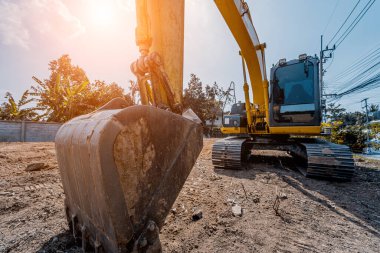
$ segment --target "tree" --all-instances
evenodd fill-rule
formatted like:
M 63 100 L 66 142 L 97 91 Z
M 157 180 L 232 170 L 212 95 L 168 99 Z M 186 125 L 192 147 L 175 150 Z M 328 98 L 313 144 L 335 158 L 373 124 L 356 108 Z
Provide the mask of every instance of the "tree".
M 107 84 L 103 81 L 96 80 L 94 83 L 90 83 L 86 75 L 84 70 L 77 66 L 73 66 L 68 55 L 64 55 L 57 60 L 54 60 L 49 63 L 49 69 L 51 72 L 49 79 L 41 80 L 35 77 L 33 77 L 37 84 L 31 88 L 34 96 L 37 102 L 37 109 L 43 112 L 42 117 L 49 121 L 64 122 L 72 118 L 95 110 L 114 98 L 119 97 L 125 98 L 131 106 L 133 101 L 130 95 L 124 93 L 123 89 L 115 83 Z
M 379 105 L 377 104 L 371 104 L 369 107 L 369 112 L 373 113 L 379 111 Z
M 365 129 L 363 125 L 348 125 L 338 130 L 335 136 L 336 140 L 342 140 L 341 143 L 342 143 L 349 146 L 353 151 L 357 152 L 361 152 L 366 145 L 365 146 L 366 139 L 366 135 L 364 132 Z
M 326 116 L 329 122 L 330 121 L 336 121 L 341 120 L 343 115 L 346 110 L 347 109 L 341 108 L 341 104 L 336 105 L 335 103 L 329 103 L 326 110 L 327 111 L 327 115 Z
M 95 82 L 90 85 L 90 89 L 85 99 L 84 100 L 90 109 L 90 110 L 94 110 L 99 107 L 105 104 L 112 99 L 116 97 L 124 97 L 124 90 L 114 82 L 110 84 L 106 84 L 106 82 L 105 81 L 95 80 Z
M 204 132 L 207 134 L 210 130 L 213 134 L 214 123 L 218 116 L 221 114 L 223 106 L 223 100 L 229 92 L 225 92 L 221 86 L 220 88 L 216 82 L 211 85 L 207 85 L 203 89 L 203 84 L 200 80 L 195 74 L 190 74 L 190 80 L 188 86 L 184 91 L 184 95 L 183 100 L 184 108 L 191 108 L 198 116 L 204 124 Z M 206 121 L 210 121 L 211 125 L 210 127 L 206 126 Z
M 332 134 L 330 138 L 331 141 L 339 144 L 343 144 L 347 145 L 354 151 L 360 152 L 365 146 L 366 136 L 364 131 L 365 129 L 364 125 L 366 121 L 365 113 L 361 112 L 346 112 L 345 108 L 340 108 L 341 104 L 329 103 L 327 110 L 327 116 L 328 122 L 326 125 L 332 126 Z
M 32 86 L 31 89 L 37 103 L 37 109 L 43 113 L 40 115 L 48 121 L 63 122 L 81 114 L 87 113 L 91 110 L 89 105 L 87 105 L 84 101 L 90 90 L 88 79 L 83 69 L 77 66 L 73 66 L 68 55 L 64 55 L 57 60 L 54 60 L 49 63 L 50 77 L 42 81 L 34 76 L 33 78 L 37 84 L 36 86 Z
M 225 94 L 222 88 L 218 86 L 218 85 L 215 81 L 212 86 L 206 85 L 205 91 L 206 103 L 206 110 L 205 119 L 211 122 L 211 132 L 213 132 L 214 124 L 218 117 L 221 113 L 222 112 L 223 104 L 222 100 Z
M 26 108 L 24 107 L 32 101 L 33 100 L 29 98 L 29 92 L 27 89 L 22 95 L 19 101 L 16 102 L 12 94 L 9 92 L 6 93 L 5 97 L 7 101 L 0 105 L 0 119 L 3 120 L 32 120 L 36 118 L 37 114 L 34 110 L 34 108 Z
M 363 125 L 366 121 L 366 117 L 364 113 L 362 112 L 358 112 L 348 112 L 342 113 L 341 117 L 340 115 L 340 120 L 342 120 L 343 124 L 343 126 L 358 125 Z
M 206 106 L 207 108 L 206 96 L 205 92 L 203 90 L 203 85 L 199 78 L 194 74 L 190 74 L 190 80 L 188 83 L 188 87 L 184 90 L 184 94 L 183 99 L 184 108 L 191 108 L 197 115 L 202 121 L 204 124 L 206 120 Z

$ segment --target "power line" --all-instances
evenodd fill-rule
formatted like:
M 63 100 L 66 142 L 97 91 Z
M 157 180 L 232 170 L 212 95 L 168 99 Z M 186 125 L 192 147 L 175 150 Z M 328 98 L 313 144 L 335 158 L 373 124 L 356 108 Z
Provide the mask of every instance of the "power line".
M 373 65 L 363 70 L 358 74 L 355 75 L 349 80 L 344 83 L 347 88 L 348 89 L 349 89 L 355 85 L 357 83 L 368 77 L 369 77 L 378 70 L 380 69 L 380 60 L 379 60 L 373 64 L 373 62 L 368 62 Z M 344 85 L 339 85 L 338 89 L 337 89 L 339 92 L 339 88 L 341 90 L 340 86 L 341 87 Z
M 358 0 L 358 1 L 354 7 L 351 11 L 347 18 L 346 19 L 335 34 L 334 35 L 331 40 L 327 43 L 328 46 L 337 35 L 343 27 L 354 11 L 360 2 L 362 0 Z
M 380 80 L 380 71 L 379 71 L 375 74 L 371 74 L 374 73 L 374 68 L 380 66 L 380 61 L 379 61 L 372 66 L 361 73 L 363 75 L 356 78 L 355 77 L 348 83 L 350 83 L 349 87 L 344 90 L 345 91 L 339 90 L 334 93 L 336 93 L 335 97 L 330 98 L 332 101 L 337 100 L 344 96 L 351 96 L 355 94 L 360 93 L 379 88 Z M 372 72 L 369 74 L 365 73 L 367 72 Z
M 376 1 L 376 0 L 371 1 L 373 2 L 369 1 L 363 9 L 351 24 L 347 29 L 341 36 L 337 41 L 337 47 L 342 43 L 353 30 L 356 26 L 361 20 L 368 11 Z M 348 32 L 340 41 L 340 38 L 347 32 L 348 30 Z M 364 8 L 368 7 L 367 6 L 369 7 L 367 9 Z M 364 11 L 364 12 L 362 15 L 361 13 Z M 357 22 L 354 24 L 355 20 Z M 369 6 L 368 5 L 370 2 L 370 4 Z M 348 29 L 349 29 L 350 29 L 349 32 Z M 361 15 L 360 17 L 358 16 Z M 359 18 L 358 20 L 356 19 Z M 365 9 L 365 11 L 363 10 Z M 352 29 L 351 27 L 352 25 Z
M 355 94 L 349 94 L 345 96 L 345 101 L 350 101 L 347 103 L 348 102 L 344 102 L 345 107 L 346 106 L 349 106 L 361 103 L 362 98 L 358 98 Z M 380 102 L 380 100 L 376 100 L 378 99 L 378 96 L 374 94 L 370 94 L 366 93 L 365 95 L 371 100 L 371 104 L 379 104 Z M 337 97 L 333 98 L 331 97 L 328 102 L 331 103 L 338 103 L 338 102 L 342 103 L 342 97 Z
M 334 8 L 331 14 L 325 27 L 322 33 L 323 34 L 324 34 L 331 21 L 332 18 L 335 13 L 335 12 L 340 1 L 341 0 L 338 0 L 336 3 Z
M 357 81 L 367 77 L 378 69 L 376 63 L 373 65 L 375 61 L 379 61 L 380 51 L 380 47 L 375 49 L 373 48 L 365 54 L 360 57 L 354 61 L 354 63 L 350 65 L 336 76 L 335 76 L 333 80 L 328 82 L 330 88 L 335 85 L 335 91 L 331 93 L 337 93 L 337 91 L 341 90 L 343 86 L 347 86 L 347 84 L 353 84 Z
M 369 90 L 369 88 L 372 88 L 376 86 L 376 84 L 380 84 L 380 73 L 379 73 L 374 76 L 366 80 L 347 90 L 338 94 L 337 93 L 337 97 L 342 97 L 346 95 L 356 93 L 360 93 Z
M 341 77 L 346 76 L 350 74 L 354 71 L 366 64 L 372 60 L 376 59 L 377 57 L 380 53 L 380 44 L 378 44 L 376 49 L 373 48 L 369 51 L 355 60 L 353 64 L 350 65 L 344 70 L 338 74 L 336 76 L 334 80 L 340 79 Z

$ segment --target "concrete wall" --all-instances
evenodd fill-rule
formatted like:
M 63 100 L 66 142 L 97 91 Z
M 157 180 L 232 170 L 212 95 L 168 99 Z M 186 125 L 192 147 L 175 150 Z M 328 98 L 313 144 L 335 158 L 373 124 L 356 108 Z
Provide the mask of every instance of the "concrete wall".
M 62 124 L 58 123 L 35 122 L 27 121 L 0 121 L 0 142 L 49 142 L 54 141 L 55 136 L 58 130 Z

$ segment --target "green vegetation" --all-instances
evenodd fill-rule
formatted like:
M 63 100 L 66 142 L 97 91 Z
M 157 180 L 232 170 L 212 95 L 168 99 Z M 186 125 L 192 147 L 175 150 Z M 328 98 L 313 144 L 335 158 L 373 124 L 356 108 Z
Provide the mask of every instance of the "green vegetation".
M 53 60 L 49 64 L 50 75 L 48 79 L 42 80 L 36 77 L 32 77 L 36 84 L 31 87 L 31 92 L 25 91 L 20 100 L 16 103 L 11 94 L 7 93 L 5 97 L 8 101 L 0 105 L 0 119 L 9 120 L 42 120 L 58 122 L 65 122 L 72 118 L 95 110 L 114 98 L 121 97 L 128 101 L 131 106 L 135 102 L 130 94 L 125 93 L 124 89 L 119 86 L 115 83 L 108 84 L 103 81 L 96 80 L 91 84 L 84 70 L 77 66 L 72 65 L 69 55 L 64 55 L 57 60 Z M 33 104 L 33 106 L 24 110 L 25 106 Z
M 14 98 L 11 93 L 7 92 L 5 96 L 5 97 L 7 101 L 0 105 L 0 120 L 32 120 L 36 118 L 38 114 L 35 112 L 34 108 L 26 108 L 24 107 L 32 101 L 33 100 L 29 98 L 29 92 L 27 89 L 22 95 L 19 101 L 16 102 Z
M 329 138 L 330 141 L 340 144 L 344 144 L 349 146 L 354 152 L 361 152 L 366 145 L 367 134 L 366 133 L 366 117 L 364 113 L 360 112 L 346 112 L 346 109 L 342 108 L 340 104 L 330 103 L 327 108 L 327 116 L 326 114 L 327 122 L 323 124 L 332 128 L 332 134 Z M 378 106 L 374 105 L 370 105 L 370 112 L 374 112 L 378 110 Z M 370 134 L 370 137 L 373 137 L 377 133 L 373 130 Z
M 49 65 L 50 74 L 48 79 L 42 79 L 32 76 L 35 83 L 30 90 L 26 90 L 19 101 L 16 102 L 11 93 L 6 94 L 7 101 L 0 105 L 0 119 L 7 120 L 40 120 L 58 122 L 65 122 L 77 116 L 89 113 L 95 110 L 114 98 L 118 97 L 122 97 L 131 105 L 136 104 L 138 96 L 138 85 L 134 82 L 130 80 L 130 90 L 128 94 L 120 86 L 115 83 L 106 84 L 108 83 L 98 80 L 91 82 L 83 69 L 78 66 L 72 65 L 69 55 L 63 55 L 59 59 L 51 61 Z M 184 92 L 184 98 L 183 102 L 185 108 L 192 108 L 194 112 L 198 115 L 204 124 L 208 121 L 212 123 L 209 130 L 213 131 L 213 125 L 222 109 L 222 100 L 226 94 L 220 86 L 216 83 L 204 87 L 201 81 L 195 74 L 191 74 L 191 77 L 187 87 Z
M 115 83 L 107 84 L 103 81 L 96 80 L 91 84 L 83 69 L 77 66 L 73 66 L 68 55 L 63 55 L 62 57 L 49 63 L 49 69 L 51 72 L 49 79 L 43 80 L 33 77 L 36 82 L 36 86 L 32 86 L 32 95 L 37 103 L 36 109 L 42 112 L 42 117 L 48 121 L 63 122 L 80 115 L 88 113 L 95 110 L 112 99 L 118 97 L 124 97 L 131 105 L 133 104 L 131 96 L 125 93 L 123 89 Z
M 203 84 L 199 78 L 195 74 L 191 74 L 190 77 L 187 88 L 185 88 L 183 100 L 184 108 L 191 108 L 198 116 L 202 121 L 204 125 L 204 130 L 205 134 L 209 134 L 213 136 L 220 131 L 219 128 L 214 126 L 214 124 L 217 118 L 222 112 L 223 105 L 223 101 L 227 96 L 227 92 L 215 82 L 211 85 L 206 84 L 203 88 Z M 207 127 L 206 120 L 210 123 Z M 224 101 L 228 103 L 230 101 Z

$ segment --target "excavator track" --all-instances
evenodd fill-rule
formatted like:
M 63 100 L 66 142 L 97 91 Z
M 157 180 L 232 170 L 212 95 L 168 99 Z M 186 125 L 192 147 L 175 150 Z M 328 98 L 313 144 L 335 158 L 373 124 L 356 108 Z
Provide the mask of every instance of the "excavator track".
M 354 161 L 350 150 L 348 146 L 335 144 L 325 141 L 318 139 L 314 139 L 314 141 L 306 142 L 302 142 L 301 145 L 305 148 L 307 156 L 307 163 L 306 176 L 311 177 L 325 178 L 329 179 L 340 180 L 349 180 L 353 177 L 355 169 Z
M 348 146 L 340 145 L 328 142 L 320 139 L 312 138 L 293 138 L 286 141 L 277 141 L 274 139 L 264 142 L 258 139 L 254 140 L 243 137 L 229 137 L 224 139 L 216 141 L 213 146 L 212 153 L 212 162 L 215 168 L 220 169 L 241 169 L 245 167 L 252 149 L 276 150 L 289 151 L 295 157 L 299 158 L 297 167 L 300 172 L 307 177 L 311 177 L 345 181 L 351 180 L 354 174 L 355 168 L 354 162 L 351 151 Z
M 244 144 L 248 138 L 230 137 L 228 138 L 222 139 L 215 142 L 212 149 L 212 162 L 215 168 L 222 169 L 240 169 L 244 167 L 250 151 L 245 148 Z

